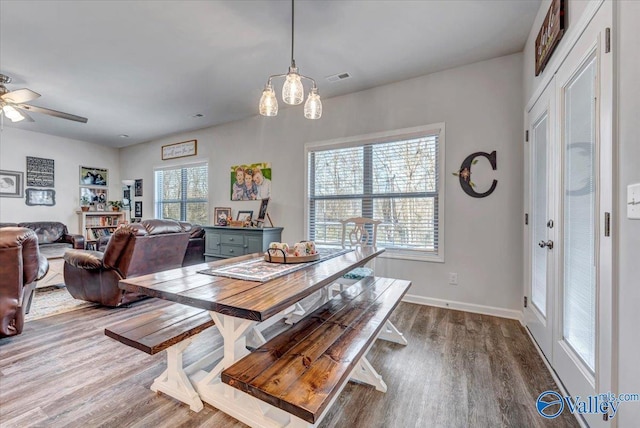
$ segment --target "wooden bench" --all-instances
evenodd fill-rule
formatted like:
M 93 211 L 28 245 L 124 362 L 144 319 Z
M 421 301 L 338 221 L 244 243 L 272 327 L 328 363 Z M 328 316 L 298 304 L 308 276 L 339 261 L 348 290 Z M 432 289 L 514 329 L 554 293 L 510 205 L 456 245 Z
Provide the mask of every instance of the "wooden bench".
M 367 277 L 337 295 L 286 331 L 273 338 L 250 354 L 222 372 L 221 379 L 225 383 L 301 419 L 293 421 L 290 426 L 306 426 L 319 423 L 324 416 L 325 411 L 335 400 L 350 378 L 375 386 L 379 391 L 386 392 L 386 385 L 364 357 L 377 337 L 406 344 L 404 338 L 393 328 L 398 337 L 381 337 L 383 331 L 390 336 L 388 318 L 411 285 L 410 281 L 373 277 Z
M 105 335 L 134 348 L 152 355 L 167 349 L 167 370 L 155 380 L 151 387 L 152 391 L 156 392 L 160 391 L 189 404 L 192 410 L 198 411 L 203 408 L 202 402 L 185 374 L 200 367 L 183 368 L 182 355 L 194 336 L 215 324 L 207 311 L 176 303 L 170 303 L 154 298 L 158 302 L 153 310 L 105 328 Z

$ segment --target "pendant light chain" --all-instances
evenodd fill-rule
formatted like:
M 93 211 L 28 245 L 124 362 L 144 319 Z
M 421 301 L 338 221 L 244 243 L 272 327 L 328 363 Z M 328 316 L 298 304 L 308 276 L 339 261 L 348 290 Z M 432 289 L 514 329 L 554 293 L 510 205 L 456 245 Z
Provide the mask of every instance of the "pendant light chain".
M 292 14 L 291 27 L 291 63 L 292 67 L 295 67 L 294 50 L 294 21 L 295 17 L 294 8 L 294 0 L 292 0 L 291 3 Z

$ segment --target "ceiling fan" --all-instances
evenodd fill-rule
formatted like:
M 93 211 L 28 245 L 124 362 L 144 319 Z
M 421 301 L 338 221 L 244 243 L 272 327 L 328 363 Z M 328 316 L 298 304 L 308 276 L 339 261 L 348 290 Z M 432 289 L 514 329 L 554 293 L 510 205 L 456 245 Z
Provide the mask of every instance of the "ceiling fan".
M 79 122 L 85 123 L 89 120 L 83 117 L 50 109 L 40 107 L 31 105 L 25 103 L 39 98 L 41 95 L 29 89 L 18 89 L 10 92 L 3 84 L 11 82 L 11 78 L 0 73 L 0 115 L 5 116 L 13 122 L 25 120 L 31 122 L 35 121 L 24 111 L 35 112 Z

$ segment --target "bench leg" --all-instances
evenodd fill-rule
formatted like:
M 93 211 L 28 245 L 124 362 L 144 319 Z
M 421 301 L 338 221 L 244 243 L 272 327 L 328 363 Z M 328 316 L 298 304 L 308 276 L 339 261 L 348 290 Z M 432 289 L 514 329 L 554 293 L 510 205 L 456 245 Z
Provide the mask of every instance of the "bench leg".
M 378 336 L 378 339 L 380 339 L 396 343 L 403 345 L 407 345 L 408 343 L 406 339 L 391 322 L 387 320 L 381 331 Z
M 184 351 L 191 342 L 191 339 L 186 339 L 166 349 L 167 355 L 167 369 L 159 377 L 155 379 L 150 389 L 155 392 L 160 391 L 189 405 L 191 410 L 198 412 L 203 409 L 203 404 L 184 371 L 182 357 Z
M 374 369 L 365 357 L 362 357 L 356 366 L 351 373 L 350 380 L 353 380 L 374 386 L 378 391 L 383 392 L 387 392 L 387 385 L 383 380 L 381 375 Z

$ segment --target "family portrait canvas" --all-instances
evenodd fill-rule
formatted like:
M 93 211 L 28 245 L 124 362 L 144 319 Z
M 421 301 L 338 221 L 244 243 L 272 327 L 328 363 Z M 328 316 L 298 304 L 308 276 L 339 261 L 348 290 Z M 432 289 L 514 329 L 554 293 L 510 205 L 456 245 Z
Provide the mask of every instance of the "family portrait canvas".
M 108 186 L 108 170 L 103 168 L 96 168 L 92 167 L 80 166 L 80 184 L 88 186 Z
M 270 197 L 272 176 L 270 163 L 262 162 L 264 163 L 258 163 L 232 166 L 230 171 L 231 181 L 231 201 L 238 201 L 259 200 Z

